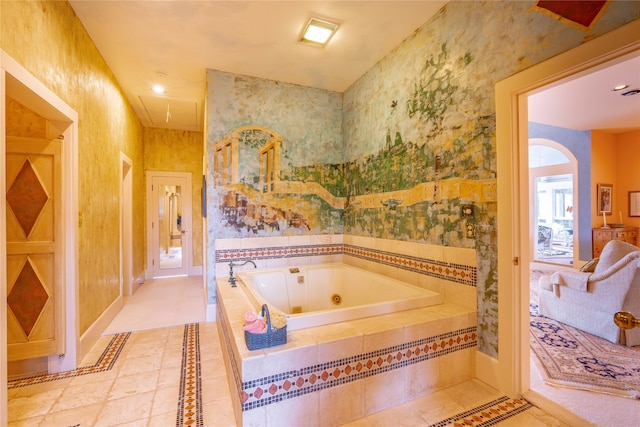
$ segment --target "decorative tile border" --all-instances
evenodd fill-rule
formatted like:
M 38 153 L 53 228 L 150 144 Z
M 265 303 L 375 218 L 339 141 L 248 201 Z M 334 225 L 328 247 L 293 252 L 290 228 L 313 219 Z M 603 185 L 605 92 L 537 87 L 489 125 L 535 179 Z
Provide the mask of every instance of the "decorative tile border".
M 337 255 L 342 254 L 378 263 L 453 282 L 475 287 L 477 283 L 477 267 L 434 260 L 412 256 L 371 249 L 358 246 L 343 244 L 326 244 L 322 245 L 288 246 L 244 249 L 232 249 L 216 250 L 215 255 L 215 262 L 219 263 L 242 259 L 262 260 L 288 258 L 316 256 Z
M 325 244 L 321 245 L 289 246 L 273 247 L 238 249 L 215 250 L 215 263 L 226 262 L 230 262 L 234 260 L 244 259 L 261 260 L 287 258 L 315 256 L 338 255 L 343 253 L 343 244 Z
M 382 373 L 465 349 L 477 346 L 477 330 L 474 326 L 387 348 L 300 369 L 295 369 L 290 371 L 253 380 L 242 383 L 241 398 L 242 410 L 246 411 L 298 396 L 343 384 Z
M 504 396 L 495 400 L 458 414 L 428 426 L 429 427 L 475 427 L 492 426 L 521 413 L 533 407 L 533 405 L 523 399 L 512 399 Z
M 52 374 L 45 374 L 22 379 L 14 380 L 8 382 L 8 389 L 12 389 L 32 385 L 58 380 L 73 377 L 107 371 L 111 369 L 117 360 L 131 333 L 115 334 L 96 363 L 92 366 L 82 367 L 73 370 Z
M 366 248 L 350 245 L 344 245 L 344 254 L 347 255 L 379 263 L 425 275 L 466 285 L 475 287 L 477 283 L 477 268 L 471 266 L 453 263 L 433 260 L 400 254 Z
M 199 324 L 186 324 L 184 329 L 183 352 L 177 418 L 176 427 L 189 426 L 194 426 L 203 427 L 202 393 L 200 355 Z

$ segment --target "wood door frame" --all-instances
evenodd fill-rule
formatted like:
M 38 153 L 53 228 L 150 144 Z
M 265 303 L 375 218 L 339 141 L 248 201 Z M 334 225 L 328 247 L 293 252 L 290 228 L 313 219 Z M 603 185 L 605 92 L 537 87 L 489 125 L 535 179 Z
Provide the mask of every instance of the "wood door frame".
M 192 214 L 193 210 L 192 197 L 192 174 L 188 172 L 146 171 L 147 231 L 147 269 L 144 276 L 148 279 L 154 278 L 154 270 L 153 266 L 154 258 L 154 253 L 157 249 L 157 245 L 154 240 L 153 218 L 157 216 L 156 202 L 153 198 L 151 188 L 154 178 L 162 177 L 171 178 L 185 178 L 187 184 L 182 196 L 182 200 L 183 206 L 188 205 L 189 209 L 189 215 L 183 215 L 183 224 L 187 232 L 183 240 L 183 261 L 186 266 L 186 275 L 194 275 L 195 270 L 192 265 L 193 251 Z
M 0 49 L 0 128 L 0 162 L 2 169 L 0 176 L 0 186 L 6 195 L 6 95 L 10 96 L 47 119 L 48 127 L 48 137 L 64 136 L 62 151 L 62 209 L 64 221 L 64 244 L 64 261 L 63 265 L 65 289 L 65 353 L 62 357 L 56 356 L 49 357 L 48 364 L 49 372 L 58 372 L 75 369 L 80 358 L 78 287 L 77 281 L 79 264 L 77 255 L 78 181 L 78 114 L 66 103 L 5 52 Z M 7 425 L 7 365 L 4 361 L 0 366 L 0 425 Z M 0 360 L 6 361 L 7 341 L 6 304 L 0 304 Z M 6 277 L 6 227 L 0 227 L 0 277 Z M 0 197 L 0 222 L 6 225 L 6 197 Z M 0 280 L 0 294 L 5 296 L 7 291 L 6 280 Z
M 638 55 L 640 48 L 640 19 L 612 31 L 510 77 L 496 84 L 496 130 L 498 181 L 498 268 L 499 358 L 489 361 L 488 356 L 480 355 L 476 370 L 477 376 L 510 396 L 524 395 L 535 400 L 543 410 L 553 404 L 530 390 L 529 305 L 529 254 L 528 165 L 527 99 L 528 95 L 552 83 L 579 77 Z
M 132 224 L 133 220 L 132 216 L 133 202 L 133 181 L 132 177 L 133 169 L 133 161 L 121 151 L 120 156 L 120 296 L 131 296 L 137 289 L 136 283 L 133 274 L 133 228 Z

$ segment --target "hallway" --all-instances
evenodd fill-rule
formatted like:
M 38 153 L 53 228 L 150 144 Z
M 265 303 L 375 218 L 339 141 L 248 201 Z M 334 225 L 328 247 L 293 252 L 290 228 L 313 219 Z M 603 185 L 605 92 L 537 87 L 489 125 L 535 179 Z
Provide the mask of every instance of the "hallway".
M 204 322 L 204 306 L 200 276 L 149 280 L 131 297 L 126 299 L 124 307 L 105 333 L 76 370 L 54 375 L 47 375 L 9 382 L 9 426 L 54 426 L 69 427 L 106 426 L 181 426 L 190 425 L 219 427 L 236 426 L 216 324 Z M 526 426 L 561 426 L 565 425 L 524 401 L 515 402 L 475 379 L 347 424 L 351 427 L 456 425 L 468 420 L 475 425 Z M 309 418 L 309 426 L 322 426 L 322 415 Z

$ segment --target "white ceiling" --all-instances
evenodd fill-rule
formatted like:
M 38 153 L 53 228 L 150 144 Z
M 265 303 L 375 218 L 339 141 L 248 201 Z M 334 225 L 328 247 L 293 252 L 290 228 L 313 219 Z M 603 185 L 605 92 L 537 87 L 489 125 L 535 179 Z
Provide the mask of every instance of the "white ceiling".
M 640 94 L 629 96 L 623 96 L 622 94 L 633 89 L 640 89 L 640 52 L 636 52 L 635 57 L 612 64 L 583 76 L 569 78 L 565 81 L 543 91 L 529 96 L 529 120 L 536 122 L 577 130 L 599 130 L 611 133 L 620 133 L 640 129 Z M 617 92 L 612 91 L 613 87 L 620 84 L 628 84 L 630 88 Z
M 340 92 L 344 91 L 376 63 L 390 52 L 439 10 L 447 1 L 190 1 L 71 0 L 70 3 L 113 72 L 144 126 L 201 131 L 207 68 Z M 580 130 L 597 129 L 615 132 L 640 128 L 640 96 L 622 97 L 609 91 L 611 85 L 626 82 L 640 89 L 640 58 L 556 88 L 551 91 L 530 97 L 530 118 L 534 121 Z M 296 42 L 303 27 L 310 16 L 332 19 L 342 25 L 327 47 L 323 49 Z M 151 92 L 151 86 L 159 79 L 167 86 L 167 93 L 159 97 Z
M 340 92 L 344 91 L 368 70 L 415 31 L 444 5 L 446 1 L 156 1 L 101 1 L 71 0 L 70 3 L 122 87 L 144 126 L 190 130 L 202 130 L 202 114 L 207 68 Z M 298 43 L 298 37 L 310 16 L 327 18 L 341 24 L 338 31 L 325 49 Z M 167 95 L 160 97 L 150 92 L 158 72 L 166 74 Z M 167 123 L 167 106 L 172 116 Z

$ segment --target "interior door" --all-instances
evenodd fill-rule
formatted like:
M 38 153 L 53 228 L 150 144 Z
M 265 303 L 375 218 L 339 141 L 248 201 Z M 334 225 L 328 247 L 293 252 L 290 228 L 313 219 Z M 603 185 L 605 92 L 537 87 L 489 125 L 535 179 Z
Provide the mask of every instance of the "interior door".
M 8 360 L 18 360 L 64 353 L 63 300 L 64 302 L 62 236 L 63 230 L 61 208 L 61 155 L 62 141 L 7 137 L 6 172 L 7 191 L 6 196 L 7 272 L 7 314 Z
M 149 211 L 151 220 L 150 227 L 151 231 L 150 248 L 153 277 L 160 277 L 188 275 L 191 253 L 191 193 L 189 177 L 177 173 L 169 175 L 156 175 L 151 177 L 151 194 Z

